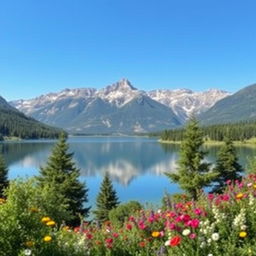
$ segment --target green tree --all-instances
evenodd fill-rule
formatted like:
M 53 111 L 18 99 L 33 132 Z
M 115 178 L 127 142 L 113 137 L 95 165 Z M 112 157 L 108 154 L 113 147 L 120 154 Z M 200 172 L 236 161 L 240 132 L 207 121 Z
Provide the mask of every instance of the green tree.
M 118 198 L 114 189 L 110 178 L 108 173 L 106 172 L 100 188 L 100 191 L 97 197 L 96 204 L 97 208 L 94 212 L 97 222 L 98 220 L 100 223 L 105 221 L 109 219 L 109 213 L 112 209 L 117 207 L 119 203 Z
M 45 167 L 40 167 L 40 176 L 38 177 L 39 183 L 42 187 L 46 186 L 50 186 L 55 188 L 55 193 L 60 195 L 67 199 L 68 209 L 72 214 L 74 216 L 72 221 L 68 221 L 68 224 L 74 226 L 79 224 L 82 217 L 87 217 L 89 212 L 89 208 L 85 208 L 84 204 L 88 201 L 87 197 L 88 191 L 85 184 L 79 181 L 80 171 L 75 165 L 72 159 L 73 153 L 68 152 L 69 148 L 65 134 L 61 134 L 61 135 L 52 152 Z
M 200 191 L 204 187 L 209 185 L 216 176 L 217 175 L 210 170 L 210 164 L 204 161 L 204 156 L 208 153 L 202 150 L 203 140 L 203 135 L 197 120 L 193 116 L 189 121 L 186 127 L 184 135 L 184 139 L 181 144 L 180 157 L 178 164 L 178 168 L 176 173 L 171 173 L 169 172 L 165 174 L 174 182 L 178 183 L 181 188 L 185 191 L 192 196 L 193 199 L 197 199 Z
M 2 155 L 0 155 L 0 197 L 4 197 L 4 191 L 7 187 L 9 182 L 8 181 L 8 169 L 5 163 L 4 159 Z
M 241 174 L 243 170 L 242 166 L 238 163 L 238 159 L 237 157 L 235 148 L 231 139 L 229 138 L 225 138 L 225 143 L 221 148 L 218 154 L 216 165 L 217 166 L 213 169 L 218 173 L 218 175 L 215 180 L 215 184 L 213 188 L 213 192 L 217 192 L 218 193 L 222 192 L 225 187 L 226 183 L 229 179 L 231 181 L 240 180 L 241 178 Z

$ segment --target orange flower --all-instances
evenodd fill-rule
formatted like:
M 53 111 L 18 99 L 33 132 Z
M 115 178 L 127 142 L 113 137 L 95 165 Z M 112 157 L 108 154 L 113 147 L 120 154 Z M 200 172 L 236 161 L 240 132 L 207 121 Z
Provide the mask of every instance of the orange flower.
M 240 192 L 240 194 L 239 192 L 236 196 L 236 200 L 237 198 L 238 200 L 243 198 L 244 196 L 244 194 Z
M 152 232 L 152 237 L 155 237 L 156 238 L 160 236 L 160 232 L 156 231 Z

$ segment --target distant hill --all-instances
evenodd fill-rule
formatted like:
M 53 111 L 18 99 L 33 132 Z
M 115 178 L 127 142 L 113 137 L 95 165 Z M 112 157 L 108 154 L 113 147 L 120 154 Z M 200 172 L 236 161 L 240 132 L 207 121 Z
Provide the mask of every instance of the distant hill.
M 223 99 L 218 101 L 215 105 L 205 112 L 198 117 L 203 125 L 219 124 L 230 123 L 234 123 L 242 121 L 251 121 L 256 120 L 256 83 L 240 90 L 236 93 Z
M 24 139 L 50 138 L 56 138 L 61 131 L 61 129 L 51 127 L 47 125 L 41 123 L 32 118 L 28 117 L 13 107 L 8 104 L 5 99 L 0 96 L 0 134 L 1 140 L 3 136 L 12 137 L 18 137 Z

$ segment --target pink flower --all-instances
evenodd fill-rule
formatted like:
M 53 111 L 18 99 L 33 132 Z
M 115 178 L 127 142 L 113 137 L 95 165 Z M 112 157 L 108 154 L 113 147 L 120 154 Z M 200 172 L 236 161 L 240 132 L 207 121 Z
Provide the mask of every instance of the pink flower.
M 191 239 L 194 239 L 198 236 L 194 233 L 193 233 L 189 235 L 190 240 Z
M 227 180 L 226 183 L 228 185 L 230 185 L 232 181 L 231 180 Z
M 213 200 L 215 196 L 213 195 L 215 194 L 208 194 L 208 198 L 209 200 Z
M 193 219 L 191 220 L 190 220 L 184 224 L 187 226 L 189 226 L 195 229 L 196 227 L 197 229 L 200 223 L 201 222 L 197 219 Z
M 138 224 L 139 229 L 143 230 L 146 229 L 146 226 L 143 221 L 140 221 Z
M 202 210 L 198 208 L 197 207 L 194 211 L 195 214 L 200 216 L 202 214 Z

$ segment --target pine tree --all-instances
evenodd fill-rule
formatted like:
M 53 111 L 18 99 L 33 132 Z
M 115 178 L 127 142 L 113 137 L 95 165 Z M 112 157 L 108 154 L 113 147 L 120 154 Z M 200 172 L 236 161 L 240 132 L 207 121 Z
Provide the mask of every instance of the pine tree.
M 3 195 L 4 190 L 8 185 L 9 184 L 8 179 L 8 169 L 5 163 L 4 159 L 2 155 L 0 155 L 0 198 L 4 197 L 4 193 Z
M 197 199 L 200 191 L 204 187 L 209 185 L 216 176 L 217 175 L 210 170 L 210 164 L 206 162 L 203 162 L 204 156 L 208 153 L 202 150 L 203 140 L 203 135 L 201 130 L 199 127 L 198 122 L 193 116 L 189 121 L 186 127 L 184 135 L 184 139 L 181 144 L 180 157 L 178 164 L 178 168 L 176 173 L 171 173 L 169 172 L 165 174 L 174 182 L 178 183 L 181 188 L 191 195 L 193 199 Z
M 39 185 L 44 186 L 54 186 L 57 194 L 58 193 L 63 196 L 67 199 L 68 209 L 74 217 L 72 221 L 67 224 L 74 226 L 80 224 L 80 217 L 87 217 L 89 212 L 89 208 L 85 208 L 84 205 L 88 201 L 87 197 L 88 191 L 85 184 L 79 181 L 80 171 L 75 165 L 72 159 L 73 153 L 68 152 L 69 148 L 65 134 L 61 134 L 61 135 L 52 152 L 45 167 L 40 167 Z
M 94 212 L 97 221 L 101 223 L 107 220 L 108 220 L 108 215 L 110 210 L 117 207 L 119 203 L 118 198 L 114 189 L 110 178 L 108 173 L 106 172 L 100 188 L 100 191 L 97 197 L 96 204 L 97 208 Z
M 242 179 L 241 178 L 241 174 L 243 170 L 242 166 L 238 163 L 238 159 L 237 157 L 235 148 L 231 139 L 226 137 L 225 142 L 225 143 L 220 150 L 218 154 L 216 165 L 214 169 L 218 174 L 217 178 L 214 180 L 216 184 L 215 185 L 212 192 L 218 192 L 216 193 L 222 192 L 228 180 L 233 181 Z

